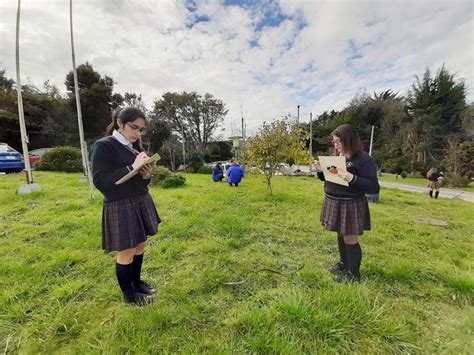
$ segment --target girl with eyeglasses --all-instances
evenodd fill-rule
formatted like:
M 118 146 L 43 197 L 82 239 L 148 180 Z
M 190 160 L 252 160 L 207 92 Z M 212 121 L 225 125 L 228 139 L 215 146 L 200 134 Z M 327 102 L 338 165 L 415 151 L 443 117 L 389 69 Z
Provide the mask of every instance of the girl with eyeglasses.
M 365 230 L 371 230 L 371 222 L 368 204 L 365 194 L 378 194 L 380 189 L 375 162 L 371 156 L 362 150 L 362 144 L 358 133 L 352 126 L 345 124 L 338 127 L 331 133 L 334 150 L 333 154 L 345 156 L 347 170 L 337 169 L 337 175 L 348 182 L 348 186 L 336 184 L 325 180 L 320 163 L 316 159 L 313 163 L 316 167 L 318 178 L 324 182 L 325 197 L 320 217 L 320 221 L 324 228 L 337 233 L 340 261 L 329 270 L 336 275 L 336 281 L 347 282 L 360 281 L 360 266 L 362 258 L 362 251 L 358 240 Z
M 148 190 L 148 184 L 150 183 L 152 166 L 148 165 L 143 166 L 137 175 L 119 186 L 114 183 L 136 167 L 141 165 L 148 157 L 141 147 L 140 142 L 141 135 L 145 133 L 145 114 L 139 109 L 134 107 L 118 108 L 113 112 L 112 121 L 106 130 L 107 136 L 96 141 L 92 149 L 91 155 L 93 183 L 104 195 L 104 202 L 102 216 L 102 248 L 107 252 L 117 251 L 115 270 L 117 279 L 125 301 L 130 304 L 142 306 L 147 304 L 151 301 L 156 289 L 141 279 L 141 272 L 147 236 L 157 234 L 160 219 Z

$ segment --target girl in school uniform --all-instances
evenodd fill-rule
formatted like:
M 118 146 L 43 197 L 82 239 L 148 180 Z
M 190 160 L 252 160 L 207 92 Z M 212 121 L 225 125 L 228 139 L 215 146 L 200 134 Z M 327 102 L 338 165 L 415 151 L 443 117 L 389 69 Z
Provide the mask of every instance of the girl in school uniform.
M 428 188 L 430 189 L 429 194 L 430 197 L 433 198 L 433 190 L 435 190 L 434 198 L 437 199 L 439 194 L 440 185 L 440 179 L 444 178 L 443 177 L 443 175 L 438 169 L 438 168 L 433 167 L 427 172 L 428 184 Z
M 332 133 L 332 142 L 334 146 L 334 155 L 342 155 L 346 157 L 346 164 L 347 170 L 338 169 L 337 173 L 339 177 L 348 182 L 348 186 L 336 184 L 325 180 L 320 164 L 316 159 L 314 162 L 319 180 L 325 181 L 324 186 L 325 197 L 320 217 L 320 221 L 324 228 L 337 233 L 340 261 L 329 270 L 335 274 L 337 281 L 348 282 L 360 281 L 360 266 L 362 258 L 362 252 L 359 242 L 359 236 L 363 234 L 365 230 L 371 230 L 370 214 L 367 200 L 365 194 L 378 194 L 380 189 L 378 182 L 376 165 L 372 157 L 362 150 L 362 144 L 358 133 L 352 126 L 345 124 L 336 128 Z
M 149 284 L 141 280 L 141 272 L 147 235 L 156 235 L 160 219 L 147 187 L 151 178 L 151 165 L 146 165 L 140 169 L 139 174 L 117 186 L 115 182 L 137 167 L 148 158 L 139 143 L 142 135 L 146 133 L 145 122 L 145 115 L 140 109 L 133 107 L 128 107 L 115 110 L 112 116 L 112 121 L 106 130 L 107 136 L 95 142 L 91 153 L 93 184 L 104 194 L 104 202 L 102 216 L 102 248 L 107 252 L 117 251 L 115 268 L 117 280 L 126 303 L 143 306 L 152 301 L 152 295 L 156 290 Z

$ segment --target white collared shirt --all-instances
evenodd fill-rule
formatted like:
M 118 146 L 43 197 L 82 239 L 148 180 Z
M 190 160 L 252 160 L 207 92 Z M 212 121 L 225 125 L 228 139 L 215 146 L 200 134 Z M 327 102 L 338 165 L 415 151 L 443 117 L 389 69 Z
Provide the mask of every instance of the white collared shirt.
M 129 142 L 119 131 L 115 130 L 114 130 L 112 134 L 113 137 L 118 140 L 121 144 L 126 145 L 130 148 L 133 149 L 132 143 Z

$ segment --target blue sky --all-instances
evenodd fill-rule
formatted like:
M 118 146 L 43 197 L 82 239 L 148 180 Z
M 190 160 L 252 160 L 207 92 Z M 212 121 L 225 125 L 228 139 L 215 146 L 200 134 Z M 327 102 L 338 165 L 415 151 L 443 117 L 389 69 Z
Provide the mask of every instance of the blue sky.
M 468 89 L 468 101 L 474 101 L 474 37 L 473 2 L 460 0 L 440 1 L 347 1 L 343 0 L 323 1 L 236 1 L 122 0 L 82 1 L 74 0 L 76 56 L 77 63 L 89 62 L 102 74 L 112 76 L 116 82 L 115 90 L 122 93 L 128 91 L 141 93 L 149 106 L 166 91 L 196 91 L 202 94 L 208 92 L 223 100 L 229 108 L 223 136 L 236 135 L 242 111 L 246 120 L 249 134 L 254 132 L 262 123 L 289 113 L 296 115 L 297 104 L 301 106 L 300 115 L 301 121 L 308 121 L 310 111 L 316 116 L 326 110 L 341 109 L 356 95 L 366 91 L 370 93 L 392 89 L 404 95 L 416 76 L 421 75 L 427 66 L 434 71 L 443 64 L 465 82 Z M 48 78 L 63 91 L 65 74 L 71 69 L 69 34 L 69 2 L 56 0 L 42 1 L 22 0 L 21 53 L 22 80 L 40 85 Z M 16 0 L 1 0 L 0 5 L 0 67 L 5 67 L 10 78 L 15 76 L 14 52 Z

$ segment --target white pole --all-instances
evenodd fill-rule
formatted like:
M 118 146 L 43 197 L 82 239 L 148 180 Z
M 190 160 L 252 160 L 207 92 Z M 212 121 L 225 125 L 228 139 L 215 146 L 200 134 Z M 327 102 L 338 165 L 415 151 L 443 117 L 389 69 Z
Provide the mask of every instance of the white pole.
M 298 137 L 300 137 L 299 126 L 300 107 L 300 105 L 297 105 L 297 131 Z M 296 166 L 296 170 L 299 170 L 300 169 L 299 164 L 299 162 L 297 162 Z
M 379 202 L 379 194 L 366 194 L 367 200 L 370 202 Z M 373 142 L 374 130 L 375 125 L 372 125 L 371 132 L 370 145 L 369 150 L 369 154 L 371 157 L 372 151 Z
M 370 145 L 369 150 L 369 154 L 371 157 L 372 151 L 373 139 L 374 131 L 374 127 L 376 126 L 372 125 L 371 132 Z
M 28 139 L 26 131 L 26 126 L 24 118 L 24 114 L 22 96 L 22 88 L 20 76 L 20 62 L 19 58 L 20 56 L 19 43 L 20 21 L 20 16 L 21 0 L 18 0 L 17 18 L 16 29 L 16 69 L 17 79 L 16 83 L 19 120 L 23 153 L 26 173 L 27 177 L 27 183 L 31 184 L 33 181 L 30 163 L 29 164 L 28 145 Z
M 309 145 L 310 149 L 310 155 L 312 156 L 313 153 L 312 148 L 313 136 L 312 119 L 312 111 L 310 114 L 310 147 Z
M 186 170 L 186 150 L 185 143 L 186 145 L 185 139 L 184 124 L 182 127 L 182 139 L 183 161 L 183 165 L 185 168 Z
M 24 116 L 23 104 L 22 97 L 22 88 L 20 74 L 20 55 L 19 42 L 20 22 L 21 0 L 18 0 L 17 16 L 16 29 L 16 72 L 17 78 L 16 83 L 18 107 L 19 120 L 21 137 L 23 154 L 26 175 L 27 185 L 21 185 L 18 192 L 21 194 L 26 194 L 30 193 L 34 191 L 42 191 L 38 184 L 33 184 L 33 179 L 32 172 L 29 160 L 28 145 L 28 138 L 26 130 L 26 126 Z
M 311 157 L 313 157 L 313 148 L 312 150 L 313 136 L 312 119 L 312 112 L 310 112 L 310 135 L 309 152 Z M 309 168 L 310 172 L 312 172 L 312 163 L 310 163 Z
M 76 105 L 77 109 L 78 123 L 80 142 L 81 151 L 83 164 L 84 177 L 89 181 L 90 194 L 90 198 L 93 199 L 93 190 L 90 165 L 89 163 L 88 156 L 87 145 L 84 138 L 82 115 L 80 100 L 80 96 L 78 84 L 78 79 L 75 60 L 75 55 L 73 35 L 73 27 L 72 4 L 72 0 L 70 0 L 70 24 L 71 44 L 72 56 L 73 72 L 75 91 Z

